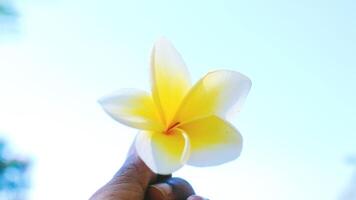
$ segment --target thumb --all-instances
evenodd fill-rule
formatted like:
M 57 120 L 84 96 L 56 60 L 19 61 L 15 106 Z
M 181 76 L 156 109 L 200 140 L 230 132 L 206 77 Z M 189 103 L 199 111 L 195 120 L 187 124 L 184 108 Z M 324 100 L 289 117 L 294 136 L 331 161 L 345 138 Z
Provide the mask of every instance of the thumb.
M 114 176 L 109 182 L 100 189 L 92 196 L 90 200 L 112 200 L 116 199 L 125 200 L 139 200 L 144 199 L 145 192 L 148 185 L 156 180 L 157 175 L 150 170 L 138 156 L 135 150 L 134 146 L 132 146 L 128 154 L 128 156 L 124 164 L 118 172 Z

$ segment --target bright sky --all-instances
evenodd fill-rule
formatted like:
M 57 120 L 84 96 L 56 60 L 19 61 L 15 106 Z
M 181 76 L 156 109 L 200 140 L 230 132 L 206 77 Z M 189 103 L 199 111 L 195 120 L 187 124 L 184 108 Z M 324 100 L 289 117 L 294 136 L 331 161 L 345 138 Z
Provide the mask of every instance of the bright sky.
M 10 38 L 0 35 L 0 130 L 16 149 L 34 158 L 31 198 L 37 200 L 86 199 L 112 176 L 120 166 L 137 131 L 126 127 L 112 120 L 104 113 L 96 102 L 98 98 L 118 89 L 127 87 L 149 89 L 148 66 L 150 50 L 154 41 L 161 36 L 169 37 L 183 56 L 195 81 L 209 71 L 222 68 L 238 71 L 252 78 L 253 86 L 242 111 L 233 122 L 239 128 L 244 138 L 244 149 L 240 158 L 222 166 L 206 168 L 185 167 L 176 174 L 190 181 L 198 193 L 213 199 L 276 200 L 337 200 L 349 180 L 353 169 L 344 162 L 347 156 L 356 153 L 356 44 L 356 4 L 353 0 L 313 1 L 306 0 L 292 1 L 273 0 L 231 1 L 181 1 L 177 2 L 159 1 L 74 1 L 66 0 L 46 1 L 34 0 L 17 4 L 21 15 L 20 32 Z

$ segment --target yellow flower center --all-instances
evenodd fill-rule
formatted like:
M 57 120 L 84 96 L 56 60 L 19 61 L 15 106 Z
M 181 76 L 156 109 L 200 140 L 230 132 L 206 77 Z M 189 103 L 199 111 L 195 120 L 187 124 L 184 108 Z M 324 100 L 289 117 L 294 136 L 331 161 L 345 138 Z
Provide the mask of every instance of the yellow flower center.
M 175 129 L 178 125 L 179 127 L 180 122 L 174 122 L 176 123 L 172 123 L 172 125 L 168 126 L 168 128 L 164 131 L 165 132 L 163 133 L 168 135 L 173 133 L 174 127 Z

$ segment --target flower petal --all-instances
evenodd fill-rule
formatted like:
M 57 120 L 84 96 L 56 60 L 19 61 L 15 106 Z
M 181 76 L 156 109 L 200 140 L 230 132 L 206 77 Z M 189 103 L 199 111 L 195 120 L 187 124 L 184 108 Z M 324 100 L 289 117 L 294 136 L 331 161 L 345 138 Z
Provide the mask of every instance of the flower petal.
M 161 117 L 167 126 L 171 123 L 174 116 L 181 101 L 191 86 L 189 74 L 183 60 L 180 55 L 169 41 L 163 38 L 156 42 L 154 47 L 152 51 L 151 60 L 152 88 L 153 97 L 160 110 Z
M 239 110 L 251 87 L 251 82 L 249 78 L 237 72 L 224 70 L 220 70 L 209 73 L 198 82 L 189 92 L 183 101 L 175 118 L 179 122 L 184 122 L 212 115 L 216 115 L 225 118 L 226 113 L 235 105 Z
M 211 116 L 206 118 L 202 118 L 182 125 L 180 128 L 186 132 L 189 138 L 191 149 L 190 155 L 189 159 L 187 163 L 194 166 L 209 166 L 218 165 L 232 160 L 236 158 L 240 155 L 242 148 L 242 137 L 240 134 L 232 125 L 220 118 L 215 116 Z
M 153 101 L 151 96 L 147 93 L 143 91 L 132 89 L 125 89 L 127 90 L 122 90 L 114 94 L 101 98 L 99 101 L 105 111 L 114 119 L 122 123 L 131 127 L 140 129 L 149 130 L 162 130 L 163 126 L 160 119 L 157 109 Z
M 188 138 L 182 130 L 176 129 L 170 134 L 166 134 L 159 132 L 154 132 L 150 131 L 140 132 L 137 136 L 135 142 L 136 149 L 140 157 L 151 170 L 156 173 L 161 174 L 170 174 L 183 166 L 187 160 L 190 150 L 190 144 Z

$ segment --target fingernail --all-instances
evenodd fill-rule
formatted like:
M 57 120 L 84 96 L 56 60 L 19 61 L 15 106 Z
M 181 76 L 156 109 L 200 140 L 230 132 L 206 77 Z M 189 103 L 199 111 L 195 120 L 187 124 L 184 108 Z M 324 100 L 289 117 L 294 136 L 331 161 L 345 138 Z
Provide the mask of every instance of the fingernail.
M 157 184 L 149 186 L 148 190 L 147 195 L 148 200 L 165 200 L 170 196 L 168 195 L 172 194 L 172 190 L 171 186 L 166 183 L 160 183 L 158 184 Z

